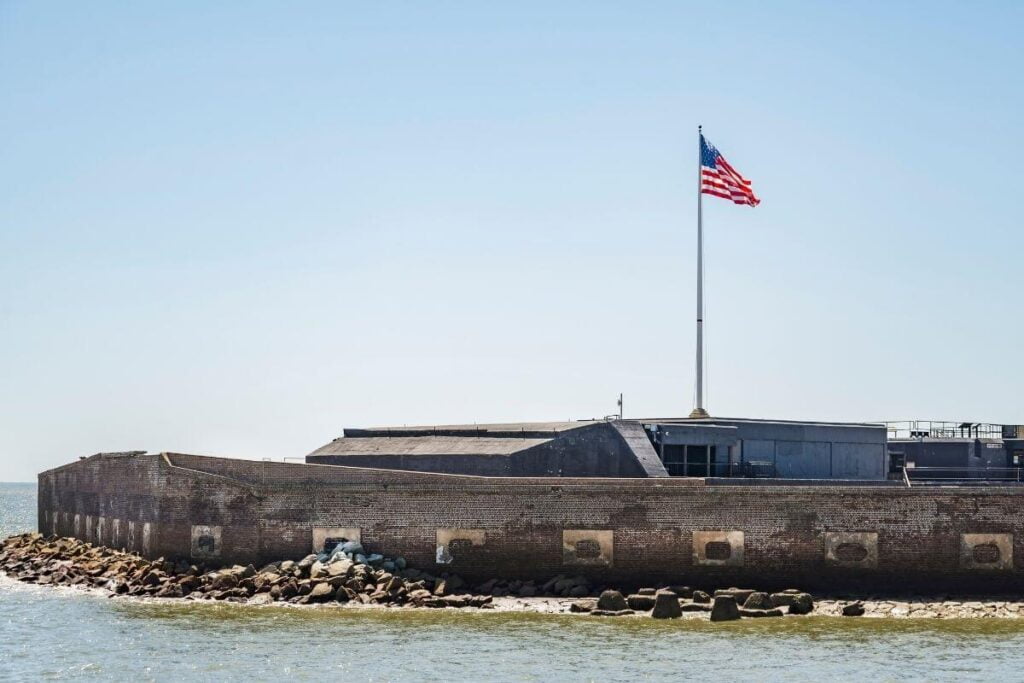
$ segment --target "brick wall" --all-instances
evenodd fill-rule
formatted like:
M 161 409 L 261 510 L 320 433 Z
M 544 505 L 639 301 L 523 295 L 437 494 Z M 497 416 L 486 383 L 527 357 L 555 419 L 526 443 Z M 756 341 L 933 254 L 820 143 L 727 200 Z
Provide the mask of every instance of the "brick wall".
M 489 478 L 170 455 L 96 456 L 39 475 L 40 530 L 130 548 L 154 556 L 189 556 L 214 562 L 259 562 L 306 555 L 312 548 L 313 528 L 357 530 L 364 545 L 373 551 L 405 556 L 413 565 L 433 571 L 454 571 L 474 580 L 502 576 L 546 578 L 565 571 L 623 585 L 668 581 L 711 587 L 738 584 L 763 587 L 854 588 L 877 591 L 938 589 L 955 592 L 1017 590 L 1024 586 L 1024 488 L 897 488 L 889 486 L 714 486 L 692 479 Z

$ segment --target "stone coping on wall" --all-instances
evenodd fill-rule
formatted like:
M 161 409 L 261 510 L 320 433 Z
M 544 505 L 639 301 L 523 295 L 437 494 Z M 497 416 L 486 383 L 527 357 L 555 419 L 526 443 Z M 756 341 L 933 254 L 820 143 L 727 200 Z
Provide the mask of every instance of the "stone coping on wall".
M 771 478 L 733 478 L 715 477 L 703 479 L 706 486 L 727 486 L 786 487 L 801 486 L 820 487 L 825 486 L 834 487 L 907 488 L 905 482 L 901 480 L 830 479 L 793 479 Z
M 139 458 L 156 460 L 160 465 L 206 477 L 211 477 L 252 490 L 260 486 L 289 487 L 307 487 L 311 485 L 341 486 L 356 489 L 360 487 L 428 488 L 432 486 L 470 488 L 481 491 L 538 488 L 575 490 L 588 489 L 654 491 L 700 488 L 741 488 L 756 487 L 766 492 L 791 490 L 798 487 L 812 487 L 854 492 L 880 488 L 897 495 L 960 495 L 968 491 L 973 495 L 1024 495 L 1024 485 L 1004 484 L 985 486 L 915 486 L 908 488 L 901 481 L 693 478 L 634 478 L 494 477 L 331 465 L 266 461 L 164 452 L 157 454 L 96 454 L 41 473 L 40 477 L 72 468 L 90 459 Z

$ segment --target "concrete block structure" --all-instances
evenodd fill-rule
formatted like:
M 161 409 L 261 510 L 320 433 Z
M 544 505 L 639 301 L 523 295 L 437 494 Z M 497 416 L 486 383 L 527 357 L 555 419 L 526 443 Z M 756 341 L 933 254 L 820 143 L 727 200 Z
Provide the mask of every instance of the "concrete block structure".
M 438 573 L 448 571 L 479 582 L 494 577 L 546 579 L 561 573 L 585 574 L 597 582 L 628 586 L 677 581 L 699 586 L 747 585 L 765 588 L 904 590 L 1017 591 L 1024 588 L 1024 487 L 1011 485 L 919 487 L 885 480 L 820 480 L 655 476 L 609 477 L 533 476 L 483 476 L 336 465 L 249 461 L 170 453 L 98 454 L 39 474 L 39 530 L 132 550 L 150 557 L 180 557 L 208 564 L 262 562 L 303 556 L 342 538 L 357 537 L 369 551 L 405 557 L 411 565 Z
M 905 467 L 909 477 L 916 481 L 952 481 L 982 483 L 994 481 L 1024 482 L 1024 426 L 968 422 L 906 421 L 887 424 L 890 462 L 896 467 Z
M 669 475 L 711 477 L 760 476 L 769 478 L 838 480 L 885 480 L 889 471 L 885 426 L 881 424 L 807 422 L 717 418 L 713 419 L 671 419 L 642 421 Z
M 305 459 L 309 463 L 487 476 L 644 477 L 668 476 L 640 423 L 636 421 L 577 421 L 577 422 L 488 425 L 468 425 L 367 429 L 346 429 L 343 436 L 310 453 Z
M 463 425 L 390 429 L 345 429 L 344 435 L 306 456 L 309 463 L 484 476 L 649 477 L 687 476 L 710 477 L 762 476 L 771 478 L 885 480 L 889 472 L 885 425 L 732 419 L 689 419 L 671 418 L 492 425 Z

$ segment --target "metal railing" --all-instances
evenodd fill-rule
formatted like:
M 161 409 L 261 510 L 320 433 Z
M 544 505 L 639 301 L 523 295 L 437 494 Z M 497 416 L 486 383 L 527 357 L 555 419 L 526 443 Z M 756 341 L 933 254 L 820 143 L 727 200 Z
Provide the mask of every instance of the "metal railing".
M 1018 467 L 980 467 L 976 468 L 962 467 L 932 467 L 904 467 L 904 474 L 909 483 L 940 482 L 1008 482 L 1019 483 L 1024 482 L 1024 468 Z
M 997 439 L 1003 437 L 1003 425 L 990 423 L 920 420 L 886 421 L 887 435 L 890 440 L 897 439 L 931 438 L 940 439 L 965 438 L 990 438 Z
M 707 462 L 676 462 L 668 461 L 664 463 L 671 476 L 706 477 L 746 478 L 776 478 L 775 464 L 769 461 L 750 461 L 739 463 L 720 463 L 712 462 L 709 469 Z

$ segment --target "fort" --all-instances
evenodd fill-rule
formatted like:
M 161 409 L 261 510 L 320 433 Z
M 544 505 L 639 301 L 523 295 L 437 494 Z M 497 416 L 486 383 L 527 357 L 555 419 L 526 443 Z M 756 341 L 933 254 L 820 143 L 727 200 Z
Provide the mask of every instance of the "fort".
M 1004 429 L 996 450 L 976 433 L 960 434 L 969 455 L 1004 453 L 1008 467 L 990 467 L 1008 475 L 987 477 L 982 470 L 939 482 L 915 481 L 911 471 L 928 457 L 928 441 L 949 442 L 948 435 L 893 438 L 885 424 L 708 419 L 592 420 L 578 422 L 345 430 L 344 435 L 307 455 L 304 463 L 231 459 L 172 453 L 100 453 L 39 474 L 39 531 L 157 556 L 209 563 L 262 563 L 324 550 L 343 539 L 359 541 L 370 551 L 407 558 L 411 565 L 481 581 L 497 576 L 542 579 L 568 572 L 627 585 L 685 580 L 694 585 L 797 586 L 822 590 L 991 592 L 1024 588 L 1024 489 L 1009 463 L 1024 449 L 1024 429 Z

